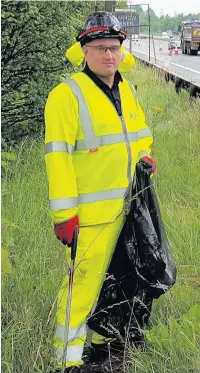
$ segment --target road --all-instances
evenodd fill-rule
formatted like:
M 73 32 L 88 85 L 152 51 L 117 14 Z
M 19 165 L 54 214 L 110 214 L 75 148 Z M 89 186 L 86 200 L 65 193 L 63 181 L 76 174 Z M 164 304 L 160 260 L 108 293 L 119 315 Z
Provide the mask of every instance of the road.
M 168 41 L 162 40 L 155 40 L 155 55 L 154 52 L 153 43 L 151 39 L 150 51 L 151 57 L 151 62 L 157 65 L 166 69 L 170 72 L 200 87 L 200 51 L 197 56 L 193 56 L 183 55 L 180 49 L 178 51 L 178 55 L 175 55 L 175 51 L 172 51 L 172 56 L 169 56 Z M 149 57 L 149 39 L 141 39 L 138 41 L 132 41 L 132 51 L 133 55 L 140 57 L 144 60 L 148 61 Z M 125 41 L 125 45 L 129 50 L 129 40 Z

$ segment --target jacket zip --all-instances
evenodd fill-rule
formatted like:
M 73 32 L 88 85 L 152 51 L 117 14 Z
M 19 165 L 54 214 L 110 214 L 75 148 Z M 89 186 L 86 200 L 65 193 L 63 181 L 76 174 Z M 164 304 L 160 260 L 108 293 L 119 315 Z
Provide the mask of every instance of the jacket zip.
M 103 91 L 102 91 L 103 93 L 107 98 L 110 102 L 111 104 L 114 108 L 117 114 L 120 118 L 122 126 L 122 128 L 126 145 L 128 157 L 127 177 L 129 184 L 127 188 L 127 192 L 125 196 L 125 199 L 131 196 L 132 179 L 131 175 L 131 171 L 132 157 L 131 152 L 130 143 L 128 139 L 128 135 L 126 127 L 126 123 L 124 119 L 123 115 L 120 116 L 117 111 L 116 108 L 113 103 L 109 99 Z M 120 98 L 121 100 L 121 97 Z
M 102 90 L 93 82 L 96 86 L 104 95 L 114 108 L 117 114 L 120 118 L 125 141 L 127 149 L 128 158 L 127 177 L 129 184 L 127 190 L 127 195 L 124 197 L 126 198 L 131 195 L 131 190 L 132 182 L 131 171 L 132 157 L 131 152 L 130 143 L 128 139 L 128 135 L 126 127 L 126 124 L 123 115 L 120 116 L 118 113 L 116 108 L 112 102 Z M 90 77 L 88 78 L 92 80 Z M 121 96 L 120 96 L 120 100 L 121 100 Z M 86 75 L 88 74 L 83 73 Z M 119 96 L 120 94 L 120 92 L 119 91 Z M 130 186 L 130 191 L 129 189 Z
M 117 114 L 120 118 L 122 126 L 122 128 L 124 136 L 127 149 L 128 157 L 127 177 L 129 182 L 130 188 L 130 192 L 131 190 L 132 180 L 131 173 L 131 169 L 132 157 L 131 152 L 130 143 L 128 139 L 128 135 L 126 127 L 126 124 L 123 115 L 120 116 L 117 111 L 116 108 L 112 102 L 101 89 L 102 92 L 110 102 L 111 104 L 114 108 Z M 121 97 L 120 98 L 121 100 Z
M 132 182 L 131 170 L 132 158 L 131 152 L 130 143 L 128 139 L 128 135 L 126 127 L 126 124 L 123 116 L 120 116 L 121 122 L 126 144 L 128 156 L 128 161 L 127 176 L 129 183 L 128 189 L 130 185 L 130 191 L 128 191 L 130 194 Z

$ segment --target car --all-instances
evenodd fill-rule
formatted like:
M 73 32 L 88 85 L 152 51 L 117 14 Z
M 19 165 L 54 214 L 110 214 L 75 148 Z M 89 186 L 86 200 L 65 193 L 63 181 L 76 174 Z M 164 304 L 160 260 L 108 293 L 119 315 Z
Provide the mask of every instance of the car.
M 176 44 L 177 44 L 177 48 L 180 49 L 181 49 L 181 40 L 175 40 Z
M 162 32 L 162 39 L 169 39 L 168 33 L 166 32 Z
M 174 40 L 170 40 L 170 42 L 168 44 L 168 50 L 172 50 L 177 48 L 177 44 Z
M 132 36 L 132 40 L 138 41 L 139 40 L 139 36 L 136 34 Z

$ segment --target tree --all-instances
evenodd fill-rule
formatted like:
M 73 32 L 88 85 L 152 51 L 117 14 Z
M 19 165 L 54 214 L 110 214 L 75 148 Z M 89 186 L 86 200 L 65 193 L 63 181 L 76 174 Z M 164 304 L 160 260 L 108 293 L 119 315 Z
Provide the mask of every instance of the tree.
M 116 8 L 122 9 L 126 8 L 127 9 L 128 8 L 127 1 L 125 0 L 126 1 L 120 0 L 122 1 L 117 1 L 116 4 Z
M 136 13 L 139 14 L 144 13 L 143 9 L 141 5 L 135 5 L 134 8 L 136 9 Z
M 89 13 L 94 11 L 94 2 L 70 1 L 23 1 L 12 1 L 8 2 L 4 1 L 2 4 L 2 130 L 3 144 L 14 145 L 25 136 L 38 136 L 38 133 L 43 129 L 44 117 L 44 108 L 47 95 L 54 86 L 59 83 L 61 77 L 67 70 L 68 64 L 65 58 L 65 51 L 75 40 L 78 28 L 82 25 L 86 17 Z

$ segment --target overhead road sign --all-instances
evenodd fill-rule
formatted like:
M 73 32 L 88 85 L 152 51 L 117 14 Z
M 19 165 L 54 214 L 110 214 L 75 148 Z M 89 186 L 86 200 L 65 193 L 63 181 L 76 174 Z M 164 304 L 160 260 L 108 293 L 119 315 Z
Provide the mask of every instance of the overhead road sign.
M 125 12 L 121 10 L 121 12 L 115 12 L 113 13 L 120 22 L 123 29 L 125 29 L 128 33 L 129 34 L 139 34 L 139 15 L 131 12 Z
M 126 32 L 130 35 L 139 35 L 139 26 L 127 26 L 126 28 Z
M 136 9 L 131 8 L 131 12 L 130 12 L 130 8 L 126 8 L 120 9 L 121 8 L 117 8 L 116 7 L 115 12 L 123 13 L 121 12 L 127 13 L 127 12 L 132 13 L 136 13 Z

